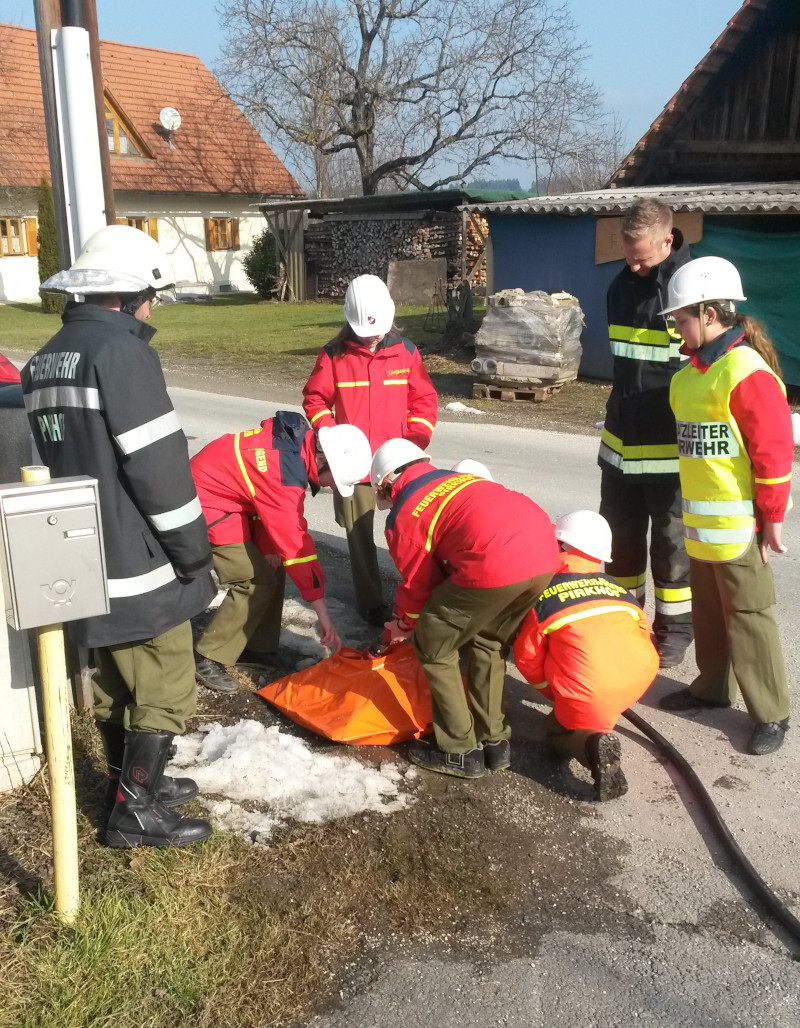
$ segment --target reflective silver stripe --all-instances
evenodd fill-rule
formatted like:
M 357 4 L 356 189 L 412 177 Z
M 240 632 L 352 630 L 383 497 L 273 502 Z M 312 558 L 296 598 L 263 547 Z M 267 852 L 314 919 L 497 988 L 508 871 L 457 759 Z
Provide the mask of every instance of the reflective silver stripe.
M 108 580 L 109 598 L 121 598 L 141 595 L 152 591 L 175 580 L 176 576 L 172 565 L 168 563 L 145 574 L 128 578 Z
M 684 513 L 707 516 L 754 516 L 754 505 L 752 500 L 706 501 L 688 500 L 684 497 L 682 504 Z
M 724 544 L 747 543 L 753 538 L 753 527 L 751 523 L 750 527 L 725 529 L 711 529 L 691 527 L 684 525 L 684 533 L 686 538 L 712 545 L 717 544 Z
M 601 442 L 599 450 L 599 455 L 601 459 L 614 466 L 621 469 L 623 464 L 623 460 L 622 455 L 609 448 L 606 444 Z
M 646 585 L 643 585 L 627 589 L 634 597 L 638 601 L 644 601 L 646 594 Z
M 690 613 L 692 608 L 691 600 L 685 601 L 668 601 L 655 599 L 655 612 L 667 615 L 677 615 Z
M 157 515 L 148 515 L 148 519 L 158 531 L 167 531 L 182 527 L 193 522 L 203 513 L 199 500 L 196 495 L 192 500 L 180 507 Z
M 24 396 L 25 410 L 29 412 L 55 407 L 64 407 L 102 410 L 103 407 L 99 392 L 96 388 L 61 385 L 37 388 Z
M 611 348 L 614 355 L 627 358 L 657 362 L 668 362 L 671 358 L 679 356 L 680 344 L 671 343 L 667 346 L 657 346 L 640 344 L 617 340 L 611 340 Z
M 174 410 L 138 427 L 115 437 L 117 443 L 124 454 L 128 455 L 139 450 L 152 443 L 181 430 L 181 426 L 176 412 Z

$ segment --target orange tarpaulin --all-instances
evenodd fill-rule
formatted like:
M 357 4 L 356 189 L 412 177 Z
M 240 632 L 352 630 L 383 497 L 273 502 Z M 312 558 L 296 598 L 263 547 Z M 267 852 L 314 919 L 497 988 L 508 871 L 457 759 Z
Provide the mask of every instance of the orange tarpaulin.
M 354 745 L 386 745 L 420 737 L 432 732 L 432 716 L 429 686 L 410 642 L 392 647 L 385 655 L 377 656 L 346 648 L 317 664 L 273 682 L 258 690 L 260 695 L 297 723 L 329 739 Z

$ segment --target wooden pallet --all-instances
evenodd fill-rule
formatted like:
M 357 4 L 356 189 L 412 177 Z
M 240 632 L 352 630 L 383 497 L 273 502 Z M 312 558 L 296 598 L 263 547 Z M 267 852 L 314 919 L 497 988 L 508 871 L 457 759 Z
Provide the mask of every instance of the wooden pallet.
M 503 401 L 516 401 L 523 400 L 535 402 L 541 402 L 561 391 L 562 385 L 550 386 L 531 386 L 526 388 L 507 385 L 495 385 L 483 382 L 475 381 L 473 385 L 473 398 L 494 399 L 499 399 Z

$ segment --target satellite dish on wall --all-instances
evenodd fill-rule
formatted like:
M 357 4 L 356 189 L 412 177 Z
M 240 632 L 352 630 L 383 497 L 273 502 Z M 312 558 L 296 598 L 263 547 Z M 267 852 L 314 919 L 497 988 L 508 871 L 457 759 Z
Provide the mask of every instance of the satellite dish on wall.
M 173 132 L 180 128 L 181 124 L 181 117 L 178 111 L 174 108 L 169 106 L 163 108 L 160 112 L 159 119 L 162 126 L 169 132 Z

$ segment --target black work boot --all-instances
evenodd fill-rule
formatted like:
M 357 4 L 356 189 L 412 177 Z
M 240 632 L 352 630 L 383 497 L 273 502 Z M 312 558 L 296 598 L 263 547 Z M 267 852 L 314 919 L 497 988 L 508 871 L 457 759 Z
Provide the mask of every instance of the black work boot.
M 464 753 L 451 753 L 440 750 L 434 746 L 420 740 L 411 743 L 408 752 L 408 759 L 413 763 L 428 770 L 457 777 L 472 779 L 483 777 L 486 771 L 483 748 L 481 745 Z
M 482 744 L 483 745 L 485 765 L 489 770 L 496 771 L 507 769 L 511 767 L 511 751 L 509 739 L 501 739 L 499 740 L 484 740 Z
M 602 802 L 623 796 L 628 790 L 628 783 L 620 765 L 621 745 L 618 736 L 612 733 L 594 733 L 587 740 L 585 746 L 586 759 L 594 781 L 595 799 Z
M 785 735 L 789 728 L 789 718 L 776 722 L 767 722 L 757 723 L 749 741 L 748 750 L 751 754 L 764 755 L 774 752 L 781 747 L 784 741 Z
M 229 694 L 237 692 L 240 687 L 240 682 L 227 672 L 225 665 L 196 653 L 195 658 L 195 672 L 197 680 L 207 688 L 217 692 Z
M 125 731 L 122 725 L 105 721 L 96 720 L 96 725 L 101 736 L 107 764 L 107 773 L 108 777 L 104 805 L 110 813 L 116 801 L 120 773 L 123 761 L 125 746 Z M 191 778 L 172 778 L 162 774 L 158 787 L 157 796 L 158 801 L 171 808 L 179 806 L 198 795 L 198 787 Z M 171 746 L 167 759 L 173 758 L 175 748 Z
M 210 823 L 203 819 L 185 818 L 159 801 L 157 797 L 158 787 L 169 756 L 173 735 L 168 732 L 138 732 L 126 731 L 124 757 L 120 776 L 116 802 L 111 812 L 104 840 L 109 847 L 120 848 L 143 846 L 166 847 L 187 845 L 205 840 L 213 832 Z

